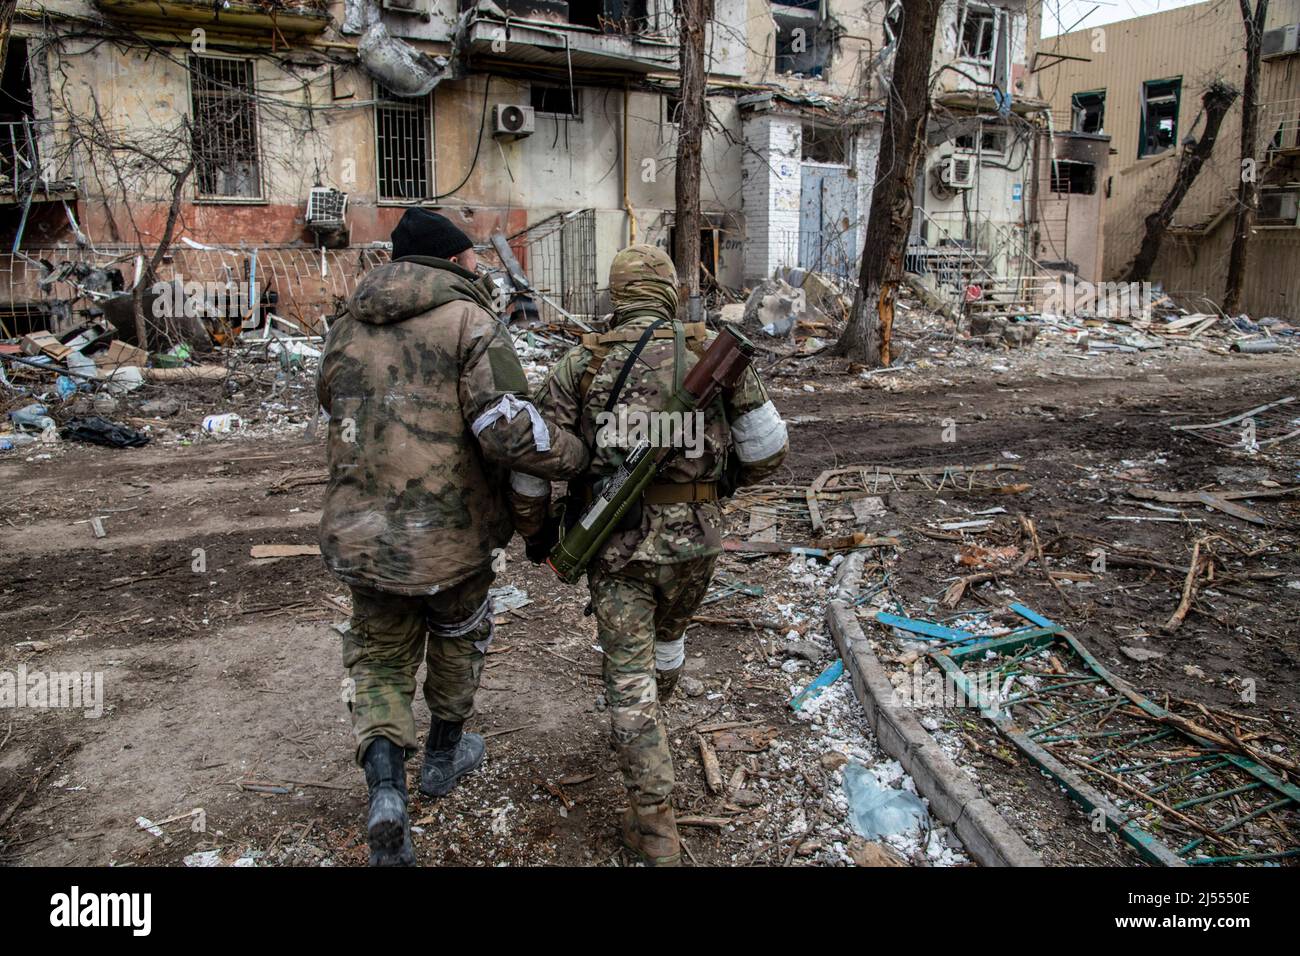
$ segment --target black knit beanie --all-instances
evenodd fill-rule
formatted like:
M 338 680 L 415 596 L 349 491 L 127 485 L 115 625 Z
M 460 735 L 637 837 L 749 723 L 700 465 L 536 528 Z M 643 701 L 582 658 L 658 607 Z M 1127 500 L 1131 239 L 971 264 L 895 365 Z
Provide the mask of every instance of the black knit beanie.
M 412 207 L 407 209 L 391 235 L 393 261 L 408 256 L 417 255 L 448 259 L 471 248 L 473 244 L 463 231 L 445 217 L 418 207 Z

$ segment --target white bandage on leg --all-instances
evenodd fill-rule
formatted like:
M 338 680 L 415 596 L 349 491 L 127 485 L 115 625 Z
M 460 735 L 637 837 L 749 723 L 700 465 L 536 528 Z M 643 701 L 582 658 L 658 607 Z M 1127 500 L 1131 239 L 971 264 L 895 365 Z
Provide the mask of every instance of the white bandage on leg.
M 517 471 L 510 471 L 510 484 L 513 491 L 525 497 L 532 498 L 540 498 L 548 496 L 550 489 L 550 481 Z
M 751 463 L 761 461 L 775 455 L 785 447 L 788 438 L 786 425 L 770 400 L 757 408 L 739 417 L 731 426 L 731 435 L 736 447 L 737 455 L 742 463 Z
M 486 428 L 503 418 L 509 423 L 520 410 L 526 412 L 531 420 L 533 438 L 536 449 L 543 452 L 550 450 L 549 431 L 539 412 L 531 402 L 523 400 L 511 393 L 504 394 L 498 404 L 487 409 L 479 415 L 472 425 L 471 430 L 476 437 Z
M 655 666 L 658 671 L 669 671 L 677 669 L 684 664 L 685 656 L 685 635 L 673 641 L 655 643 Z

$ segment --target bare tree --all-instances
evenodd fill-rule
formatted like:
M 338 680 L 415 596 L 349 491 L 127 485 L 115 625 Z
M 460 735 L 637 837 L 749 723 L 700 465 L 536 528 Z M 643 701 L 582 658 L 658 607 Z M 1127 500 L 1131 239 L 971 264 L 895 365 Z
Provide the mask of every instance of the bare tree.
M 680 114 L 675 175 L 675 237 L 673 255 L 679 278 L 689 302 L 700 293 L 700 195 L 702 138 L 706 112 L 706 85 L 704 43 L 704 25 L 711 13 L 712 0 L 677 0 L 681 86 L 680 91 Z
M 1213 150 L 1224 117 L 1239 95 L 1235 88 L 1225 83 L 1217 82 L 1210 85 L 1203 94 L 1202 104 L 1206 119 L 1205 127 L 1198 141 L 1184 149 L 1172 186 L 1160 206 L 1145 218 L 1145 231 L 1141 245 L 1125 276 L 1125 281 L 1133 282 L 1145 280 L 1149 277 L 1174 214 L 1190 189 Z
M 849 319 L 834 351 L 868 366 L 888 365 L 896 291 L 902 277 L 907 238 L 911 228 L 913 191 L 917 168 L 925 150 L 925 132 L 930 109 L 929 79 L 941 0 L 919 0 L 905 4 L 896 58 L 887 94 L 887 104 L 858 285 Z
M 69 109 L 66 142 L 67 160 L 91 172 L 95 179 L 113 232 L 135 245 L 142 263 L 139 278 L 131 292 L 135 337 L 141 348 L 150 348 L 146 293 L 157 280 L 157 269 L 170 249 L 186 201 L 185 188 L 197 165 L 192 130 L 187 116 L 178 117 L 174 122 L 126 132 L 110 126 L 93 95 L 90 109 L 85 115 Z M 161 234 L 151 241 L 149 227 L 135 219 L 141 198 L 157 197 L 169 203 Z M 127 230 L 115 223 L 114 208 L 125 212 L 130 221 Z
M 1249 0 L 1239 0 L 1246 41 L 1246 64 L 1244 82 L 1240 149 L 1241 163 L 1237 193 L 1237 206 L 1224 293 L 1223 311 L 1234 315 L 1241 311 L 1242 288 L 1247 264 L 1248 246 L 1259 198 L 1255 152 L 1257 147 L 1259 119 L 1259 90 L 1262 38 L 1269 0 L 1256 0 L 1253 11 Z

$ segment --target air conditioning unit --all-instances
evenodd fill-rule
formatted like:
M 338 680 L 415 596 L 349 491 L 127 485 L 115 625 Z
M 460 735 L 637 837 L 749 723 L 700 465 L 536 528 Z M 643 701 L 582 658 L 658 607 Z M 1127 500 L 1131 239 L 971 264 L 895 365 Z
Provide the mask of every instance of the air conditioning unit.
M 958 154 L 954 154 L 947 157 L 945 164 L 941 167 L 940 180 L 949 187 L 955 189 L 969 189 L 973 187 L 975 165 L 973 156 Z
M 1300 222 L 1300 190 L 1291 189 L 1262 190 L 1260 194 L 1258 218 L 1261 223 L 1276 224 L 1295 224 Z
M 342 228 L 345 224 L 345 213 L 347 202 L 347 194 L 331 187 L 315 186 L 311 190 L 308 197 L 305 218 L 306 223 L 310 228 L 329 230 Z
M 509 104 L 495 104 L 492 110 L 493 137 L 517 139 L 530 135 L 535 131 L 535 113 L 532 107 Z
M 1281 57 L 1291 55 L 1297 52 L 1300 39 L 1300 24 L 1291 24 L 1262 33 L 1261 57 L 1265 59 Z

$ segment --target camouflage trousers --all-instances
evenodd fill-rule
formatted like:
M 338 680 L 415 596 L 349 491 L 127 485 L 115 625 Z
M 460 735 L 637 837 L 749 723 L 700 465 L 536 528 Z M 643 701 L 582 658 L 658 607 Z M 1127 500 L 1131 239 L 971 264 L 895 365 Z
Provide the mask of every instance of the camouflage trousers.
M 717 559 L 716 555 L 673 564 L 629 562 L 615 574 L 597 569 L 590 574 L 590 591 L 604 657 L 603 673 L 606 699 L 611 717 L 612 740 L 631 801 L 646 807 L 669 800 L 674 781 L 667 729 L 660 711 L 655 678 L 655 642 L 679 639 L 708 590 Z
M 486 569 L 464 581 L 432 596 L 403 596 L 352 586 L 353 614 L 342 644 L 342 658 L 349 680 L 345 688 L 356 742 L 356 758 L 359 764 L 367 747 L 375 738 L 384 736 L 410 753 L 419 746 L 412 706 L 420 660 L 425 662 L 424 696 L 432 716 L 449 721 L 464 721 L 471 716 L 487 648 L 493 636 L 493 615 L 485 604 L 494 575 Z

